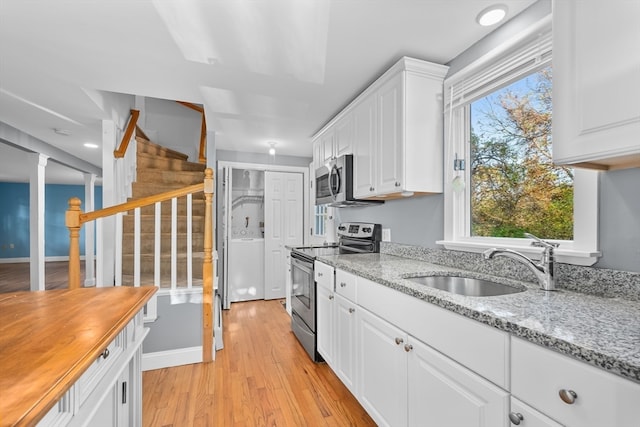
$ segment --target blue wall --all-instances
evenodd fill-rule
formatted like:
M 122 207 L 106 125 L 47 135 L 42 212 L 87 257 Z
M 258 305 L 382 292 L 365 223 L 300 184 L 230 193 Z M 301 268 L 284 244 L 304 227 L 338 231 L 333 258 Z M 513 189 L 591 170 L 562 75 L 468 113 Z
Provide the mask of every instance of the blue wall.
M 28 183 L 14 183 L 0 182 L 0 258 L 29 258 L 29 230 L 30 226 L 29 211 L 30 200 Z M 65 226 L 65 213 L 68 206 L 68 200 L 72 197 L 79 197 L 83 202 L 81 207 L 84 211 L 84 197 L 85 186 L 80 185 L 45 184 L 45 257 L 68 256 L 69 244 L 68 230 Z M 102 186 L 95 186 L 95 209 L 100 209 L 102 205 Z M 84 228 L 80 237 L 80 252 L 84 255 Z

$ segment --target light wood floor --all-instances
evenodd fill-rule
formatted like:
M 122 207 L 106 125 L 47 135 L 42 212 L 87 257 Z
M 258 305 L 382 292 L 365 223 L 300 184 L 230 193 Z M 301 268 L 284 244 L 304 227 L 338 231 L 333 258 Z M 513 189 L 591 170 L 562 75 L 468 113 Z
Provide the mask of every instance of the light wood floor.
M 373 421 L 325 363 L 314 364 L 291 332 L 290 319 L 279 300 L 236 303 L 232 304 L 231 309 L 223 311 L 223 327 L 224 349 L 217 352 L 215 362 L 208 364 L 197 364 L 143 372 L 143 425 L 168 427 L 197 426 L 376 426 Z
M 0 263 L 0 293 L 20 291 L 30 291 L 30 263 L 26 262 L 24 263 L 12 263 L 8 264 Z M 45 262 L 45 277 L 46 289 L 66 289 L 68 285 L 68 261 L 61 261 L 59 262 Z M 85 278 L 84 267 L 84 262 L 81 262 L 81 283 L 83 283 Z

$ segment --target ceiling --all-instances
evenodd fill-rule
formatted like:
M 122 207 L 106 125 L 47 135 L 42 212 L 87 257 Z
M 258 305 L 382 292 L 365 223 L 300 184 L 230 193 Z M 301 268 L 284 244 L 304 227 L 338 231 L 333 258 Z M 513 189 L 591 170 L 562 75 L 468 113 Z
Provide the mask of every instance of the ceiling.
M 270 141 L 275 141 L 278 154 L 312 157 L 311 136 L 399 58 L 405 55 L 445 64 L 496 28 L 477 25 L 476 14 L 496 1 L 476 0 L 219 0 L 0 0 L 0 121 L 100 167 L 102 150 L 84 148 L 85 141 L 101 144 L 101 120 L 111 118 L 96 102 L 102 91 L 165 99 L 187 101 L 204 105 L 209 129 L 215 130 L 218 149 L 263 153 L 268 150 Z M 508 6 L 508 20 L 536 0 L 499 0 Z M 15 147 L 0 150 L 0 181 L 13 161 L 11 155 Z M 70 130 L 69 136 L 55 134 L 53 128 Z

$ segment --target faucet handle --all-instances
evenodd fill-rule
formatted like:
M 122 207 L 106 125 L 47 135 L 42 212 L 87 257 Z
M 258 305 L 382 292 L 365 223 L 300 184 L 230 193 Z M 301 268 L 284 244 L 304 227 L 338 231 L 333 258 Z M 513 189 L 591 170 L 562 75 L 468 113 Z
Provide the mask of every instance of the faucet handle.
M 559 247 L 559 243 L 554 243 L 543 240 L 532 234 L 528 233 L 523 233 L 526 237 L 534 240 L 531 244 L 531 246 L 540 247 L 542 247 L 546 249 L 551 249 Z

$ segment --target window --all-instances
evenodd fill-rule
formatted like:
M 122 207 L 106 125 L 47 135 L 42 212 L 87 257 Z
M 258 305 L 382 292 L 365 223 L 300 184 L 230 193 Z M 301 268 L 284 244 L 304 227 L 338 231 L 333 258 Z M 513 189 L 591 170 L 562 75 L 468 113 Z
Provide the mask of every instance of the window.
M 544 239 L 573 240 L 573 171 L 571 167 L 553 165 L 551 124 L 552 116 L 552 68 L 549 66 L 525 76 L 505 87 L 496 90 L 469 104 L 470 137 L 469 150 L 469 184 L 470 230 L 472 236 L 523 238 L 526 231 Z
M 328 209 L 327 205 L 315 205 L 314 222 L 314 236 L 326 236 L 326 231 L 328 216 Z
M 551 131 L 552 103 L 551 33 L 549 25 L 514 39 L 445 80 L 445 221 L 444 240 L 439 242 L 450 249 L 480 252 L 489 247 L 501 246 L 514 249 L 534 258 L 539 255 L 539 250 L 530 246 L 531 241 L 524 236 L 525 232 L 560 243 L 556 252 L 558 261 L 582 265 L 592 265 L 597 259 L 597 191 L 598 174 L 594 171 L 557 167 L 552 164 L 552 135 Z

